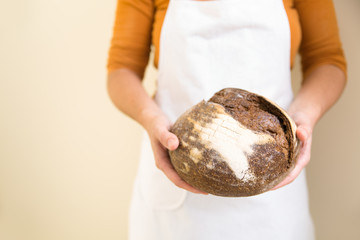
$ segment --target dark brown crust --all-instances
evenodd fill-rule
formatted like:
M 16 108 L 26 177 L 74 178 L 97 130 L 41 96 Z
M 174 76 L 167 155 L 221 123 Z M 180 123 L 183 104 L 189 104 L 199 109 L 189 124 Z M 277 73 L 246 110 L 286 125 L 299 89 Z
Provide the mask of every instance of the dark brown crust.
M 210 149 L 206 146 L 198 141 L 199 137 L 196 131 L 194 131 L 194 124 L 187 120 L 190 118 L 200 122 L 204 123 L 210 120 L 214 117 L 214 105 L 203 101 L 181 116 L 176 122 L 170 130 L 172 132 L 180 138 L 180 146 L 174 151 L 169 151 L 170 156 L 173 166 L 180 176 L 184 180 L 196 188 L 215 195 L 224 196 L 246 196 L 255 190 L 252 189 L 243 182 L 239 181 L 227 164 L 223 160 L 220 154 L 215 149 Z M 201 151 L 201 160 L 197 164 L 189 158 L 191 149 L 195 148 Z M 211 170 L 206 167 L 207 164 L 211 164 L 215 167 Z M 188 143 L 190 147 L 184 146 L 183 142 Z M 190 169 L 186 174 L 186 166 Z
M 241 89 L 231 88 L 226 88 L 214 94 L 214 96 L 208 101 L 222 105 L 229 114 L 235 119 L 248 128 L 254 131 L 271 135 L 276 140 L 276 144 L 267 145 L 260 145 L 256 146 L 256 150 L 254 155 L 248 158 L 250 166 L 257 176 L 262 176 L 265 184 L 267 184 L 272 182 L 280 175 L 284 174 L 288 169 L 292 167 L 292 160 L 289 156 L 289 149 L 293 148 L 288 146 L 292 146 L 292 134 L 290 122 L 287 119 L 278 108 L 260 96 Z
M 270 189 L 286 177 L 290 170 L 294 167 L 296 154 L 294 150 L 294 138 L 291 124 L 287 116 L 285 116 L 279 108 L 262 97 L 244 90 L 233 88 L 228 88 L 215 93 L 213 97 L 207 102 L 203 101 L 193 107 L 186 112 L 175 122 L 170 131 L 177 135 L 180 141 L 179 147 L 174 151 L 169 151 L 172 164 L 178 173 L 183 179 L 194 187 L 215 195 L 232 197 L 239 196 L 250 196 L 262 193 Z M 248 157 L 250 169 L 256 175 L 256 180 L 252 181 L 244 182 L 237 178 L 220 154 L 214 149 L 210 149 L 206 146 L 197 140 L 199 137 L 194 129 L 194 123 L 188 119 L 193 119 L 198 123 L 205 124 L 215 117 L 217 103 L 223 106 L 228 113 L 236 120 L 251 130 L 271 135 L 277 142 L 253 146 L 254 153 Z M 191 149 L 196 148 L 201 153 L 200 162 L 195 162 L 189 158 Z M 205 167 L 209 164 L 213 165 L 212 169 Z M 184 147 L 183 142 L 189 144 Z

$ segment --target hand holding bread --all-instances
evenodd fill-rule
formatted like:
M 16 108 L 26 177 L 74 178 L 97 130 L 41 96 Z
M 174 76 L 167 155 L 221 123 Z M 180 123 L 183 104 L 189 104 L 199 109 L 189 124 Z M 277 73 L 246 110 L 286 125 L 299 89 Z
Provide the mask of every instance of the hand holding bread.
M 148 119 L 148 123 L 145 128 L 148 134 L 150 139 L 157 168 L 164 172 L 165 175 L 177 186 L 184 189 L 194 193 L 208 194 L 198 190 L 193 187 L 180 178 L 176 171 L 174 169 L 169 159 L 168 150 L 174 150 L 178 147 L 179 143 L 178 138 L 173 133 L 169 132 L 170 125 L 171 125 L 169 121 L 163 113 L 158 113 Z

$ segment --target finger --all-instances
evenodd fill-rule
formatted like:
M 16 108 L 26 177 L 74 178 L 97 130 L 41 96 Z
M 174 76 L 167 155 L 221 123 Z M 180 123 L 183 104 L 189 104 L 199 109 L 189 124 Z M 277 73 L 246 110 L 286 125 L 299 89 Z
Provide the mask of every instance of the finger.
M 161 144 L 165 147 L 170 150 L 174 150 L 178 147 L 179 143 L 179 141 L 176 135 L 170 132 L 169 131 L 167 128 L 163 127 L 159 127 L 157 130 L 156 136 L 159 140 Z
M 303 168 L 303 167 L 299 166 L 301 165 L 296 165 L 294 169 L 290 172 L 288 176 L 286 176 L 286 178 L 277 185 L 270 190 L 275 190 L 284 186 L 290 183 L 295 180 L 295 179 L 300 173 Z
M 163 171 L 168 178 L 177 186 L 184 189 L 194 193 L 197 193 L 206 195 L 209 193 L 204 192 L 193 187 L 180 178 L 180 177 L 174 169 L 173 167 L 166 164 L 164 164 Z
M 296 134 L 299 139 L 303 142 L 304 142 L 308 139 L 310 135 L 310 131 L 304 127 L 303 126 L 299 126 L 296 131 Z
M 177 186 L 184 189 L 194 193 L 198 193 L 207 195 L 208 193 L 199 190 L 193 187 L 182 179 L 180 177 L 175 170 L 172 165 L 169 158 L 168 157 L 167 153 L 160 144 L 156 144 L 154 153 L 156 161 L 156 166 L 162 171 L 163 171 L 166 176 Z
M 166 162 L 170 162 L 170 158 L 169 160 L 168 155 L 166 148 L 159 142 L 155 142 L 154 145 L 153 149 L 155 160 L 156 165 L 162 172 L 164 168 Z
M 304 167 L 309 163 L 311 154 L 311 146 L 312 138 L 310 137 L 309 139 L 305 140 L 304 144 L 301 150 L 295 167 L 289 174 L 286 178 L 273 188 L 270 190 L 275 190 L 284 186 L 294 181 L 298 176 Z

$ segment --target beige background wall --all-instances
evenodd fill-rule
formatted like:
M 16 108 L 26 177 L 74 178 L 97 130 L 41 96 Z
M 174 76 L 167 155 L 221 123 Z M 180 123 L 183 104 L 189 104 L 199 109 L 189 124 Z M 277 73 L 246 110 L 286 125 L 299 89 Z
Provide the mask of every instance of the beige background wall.
M 360 165 L 360 158 L 356 153 L 357 149 L 360 149 L 360 139 L 356 139 L 360 132 L 360 108 L 358 105 L 360 101 L 360 70 L 359 66 L 360 58 L 360 0 L 334 0 L 335 4 L 342 41 L 348 63 L 348 84 L 342 97 L 335 105 L 318 123 L 314 130 L 312 158 L 307 169 L 310 198 L 310 205 L 317 232 L 317 236 L 319 240 L 326 240 L 347 239 L 356 240 L 360 239 L 360 175 L 358 172 Z M 296 90 L 300 82 L 299 65 L 293 71 L 293 85 Z
M 114 16 L 116 1 L 68 0 L 56 0 L 8 1 L 0 0 L 0 192 L 0 240 L 73 240 L 126 239 L 127 213 L 132 183 L 137 165 L 138 149 L 141 130 L 140 126 L 115 110 L 107 96 L 105 84 L 105 65 Z M 317 228 L 318 239 L 331 240 L 343 239 L 352 240 L 360 239 L 360 159 L 357 153 L 360 147 L 360 113 L 359 109 L 360 93 L 360 46 L 360 0 L 335 0 L 342 38 L 349 63 L 349 83 L 341 100 L 319 123 L 315 131 L 312 160 L 308 168 L 311 202 L 311 208 Z M 146 83 L 150 90 L 157 73 L 149 66 Z M 294 72 L 294 79 L 299 79 L 298 66 Z M 294 80 L 296 86 L 300 80 Z

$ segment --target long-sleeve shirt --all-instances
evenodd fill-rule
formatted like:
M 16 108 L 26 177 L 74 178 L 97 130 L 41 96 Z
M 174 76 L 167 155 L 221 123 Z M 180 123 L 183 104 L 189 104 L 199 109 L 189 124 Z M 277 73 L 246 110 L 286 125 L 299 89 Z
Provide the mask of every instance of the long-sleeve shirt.
M 301 56 L 302 70 L 304 78 L 315 68 L 323 64 L 331 64 L 336 66 L 343 70 L 346 75 L 346 62 L 343 51 L 338 29 L 334 6 L 332 0 L 283 0 L 284 7 L 287 13 L 291 35 L 290 68 L 293 67 L 295 56 L 299 52 Z M 121 68 L 126 68 L 132 70 L 142 79 L 149 59 L 151 44 L 155 49 L 154 66 L 158 68 L 160 33 L 169 2 L 169 0 L 118 0 L 112 39 L 108 57 L 107 68 L 108 72 Z

